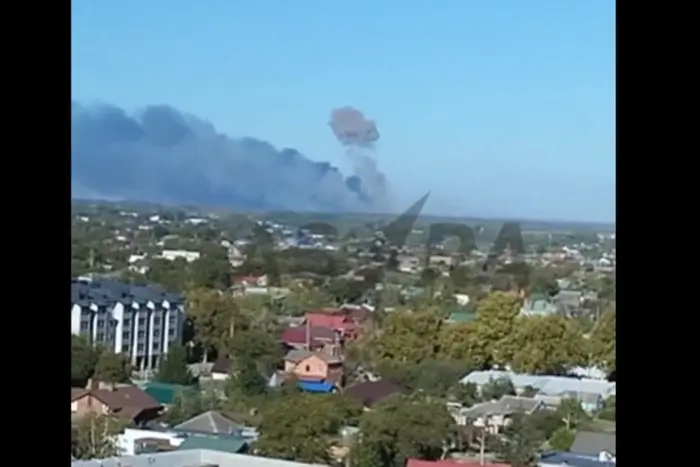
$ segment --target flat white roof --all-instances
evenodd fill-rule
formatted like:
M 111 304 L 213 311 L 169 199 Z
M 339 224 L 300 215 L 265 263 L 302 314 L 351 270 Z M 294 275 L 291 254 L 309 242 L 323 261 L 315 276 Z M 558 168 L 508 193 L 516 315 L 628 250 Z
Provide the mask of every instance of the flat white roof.
M 146 454 L 89 460 L 72 460 L 72 467 L 201 467 L 214 465 L 220 467 L 328 467 L 318 464 L 309 464 L 241 454 L 234 454 L 209 450 L 185 450 L 160 453 Z

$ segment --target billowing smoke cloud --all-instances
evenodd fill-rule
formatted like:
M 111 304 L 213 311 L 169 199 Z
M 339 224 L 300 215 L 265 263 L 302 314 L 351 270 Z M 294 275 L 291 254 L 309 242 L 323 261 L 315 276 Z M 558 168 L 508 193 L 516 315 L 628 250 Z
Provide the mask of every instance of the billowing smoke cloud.
M 286 209 L 295 210 L 354 211 L 375 210 L 374 199 L 361 193 L 357 181 L 351 189 L 338 169 L 325 162 L 312 162 L 294 149 L 277 150 L 269 143 L 251 138 L 234 139 L 217 131 L 211 123 L 167 106 L 150 106 L 133 115 L 113 106 L 84 106 L 73 101 L 71 118 L 72 184 L 74 195 L 171 203 L 188 203 L 254 209 Z M 361 175 L 363 185 L 368 182 Z
M 375 154 L 375 144 L 381 137 L 374 121 L 365 118 L 362 112 L 352 107 L 343 107 L 332 110 L 329 124 L 335 136 L 344 147 L 346 155 L 351 163 L 356 176 L 347 179 L 347 186 L 360 195 L 362 200 L 371 200 L 374 208 L 380 210 L 388 208 L 389 194 L 389 188 L 386 178 L 378 169 Z

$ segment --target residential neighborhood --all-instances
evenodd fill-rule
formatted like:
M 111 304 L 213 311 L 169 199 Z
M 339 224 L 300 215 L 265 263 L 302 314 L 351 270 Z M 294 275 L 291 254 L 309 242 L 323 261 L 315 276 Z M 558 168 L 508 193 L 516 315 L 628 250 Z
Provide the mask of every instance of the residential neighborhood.
M 337 224 L 202 212 L 174 211 L 170 208 L 74 203 L 71 298 L 73 459 L 76 466 L 110 465 L 111 459 L 130 465 L 173 465 L 167 462 L 213 462 L 217 456 L 227 456 L 228 465 L 257 465 L 277 458 L 292 465 L 350 465 L 359 467 L 469 465 L 609 466 L 615 463 L 615 344 L 614 233 L 539 230 L 541 226 L 519 225 L 523 251 L 504 250 L 493 261 L 491 247 L 507 229 L 501 225 L 476 225 L 475 245 L 465 248 L 450 237 L 428 241 L 435 224 L 417 223 L 409 228 L 401 245 L 380 225 L 349 219 Z

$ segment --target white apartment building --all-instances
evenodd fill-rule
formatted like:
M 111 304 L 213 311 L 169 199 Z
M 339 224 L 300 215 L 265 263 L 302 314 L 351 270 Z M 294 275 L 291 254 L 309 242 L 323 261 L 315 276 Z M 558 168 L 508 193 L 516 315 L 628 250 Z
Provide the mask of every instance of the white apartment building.
M 151 286 L 139 286 L 108 280 L 87 280 L 82 278 L 71 282 L 71 334 L 86 336 L 93 343 L 99 343 L 108 347 L 116 353 L 126 354 L 134 369 L 149 370 L 157 368 L 162 356 L 167 354 L 170 345 L 182 343 L 183 326 L 185 318 L 184 301 L 179 294 L 168 293 Z

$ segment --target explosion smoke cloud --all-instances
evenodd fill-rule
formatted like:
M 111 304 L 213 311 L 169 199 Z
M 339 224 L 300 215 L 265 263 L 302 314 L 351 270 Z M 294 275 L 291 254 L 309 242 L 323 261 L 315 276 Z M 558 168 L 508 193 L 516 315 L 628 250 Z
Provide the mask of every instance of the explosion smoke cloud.
M 345 147 L 345 153 L 352 165 L 355 174 L 351 186 L 356 189 L 362 199 L 371 199 L 375 209 L 382 210 L 389 209 L 389 189 L 386 177 L 378 169 L 374 151 L 376 142 L 380 139 L 380 134 L 374 121 L 366 118 L 360 110 L 347 106 L 332 110 L 329 124 L 335 137 Z
M 233 207 L 245 209 L 348 211 L 374 210 L 372 198 L 362 198 L 347 186 L 345 179 L 338 169 L 325 162 L 313 162 L 294 149 L 277 150 L 270 143 L 252 138 L 232 138 L 217 131 L 211 123 L 166 105 L 150 106 L 133 115 L 113 105 L 85 106 L 73 101 L 71 112 L 71 150 L 72 166 L 71 181 L 75 196 L 139 200 L 164 203 L 187 203 Z

